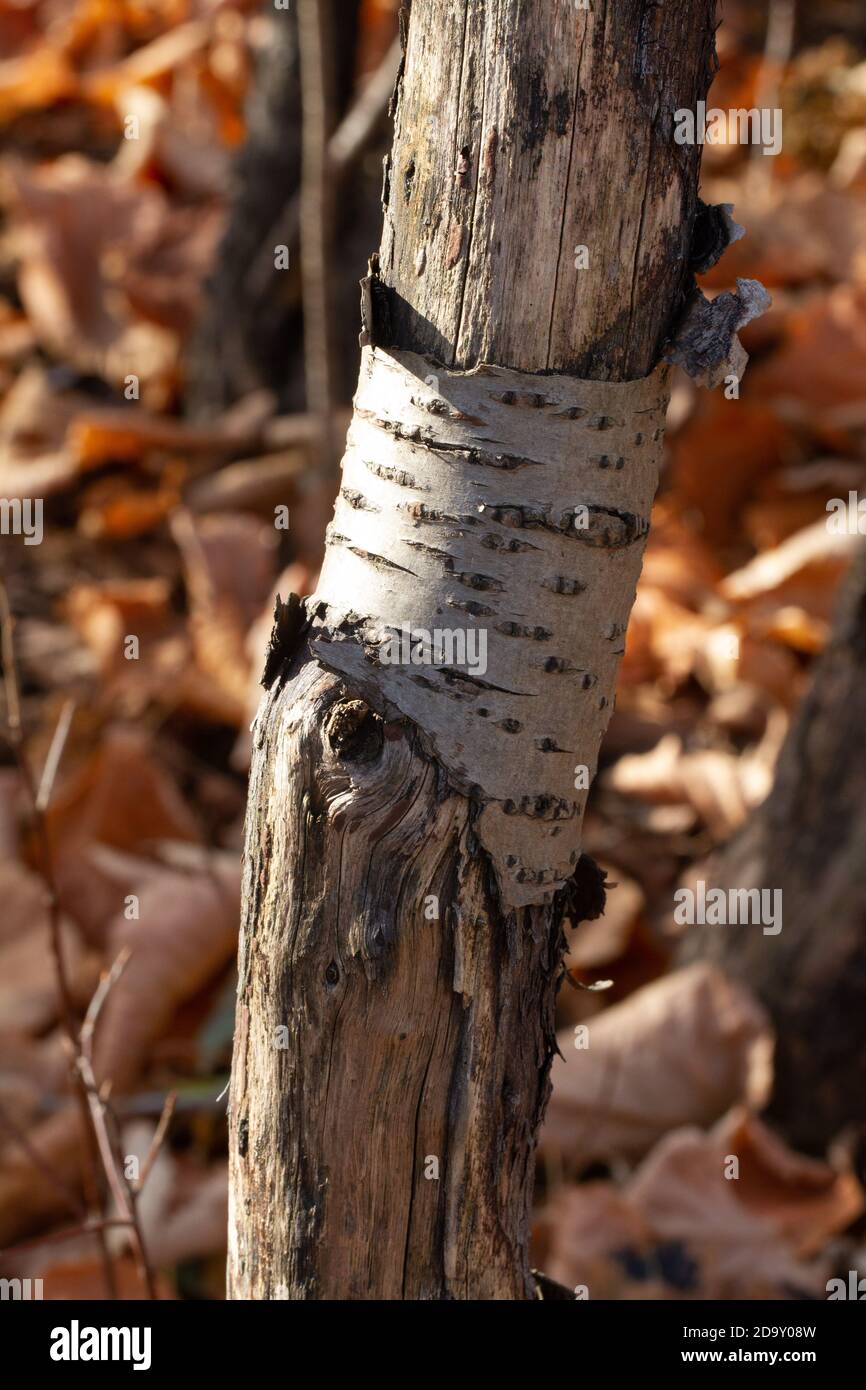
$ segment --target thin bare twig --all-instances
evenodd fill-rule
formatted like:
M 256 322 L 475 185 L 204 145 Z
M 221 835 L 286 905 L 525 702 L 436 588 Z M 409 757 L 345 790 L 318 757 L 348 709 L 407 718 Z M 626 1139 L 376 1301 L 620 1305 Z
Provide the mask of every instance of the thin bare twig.
M 32 770 L 26 754 L 21 717 L 20 684 L 14 639 L 15 621 L 10 606 L 5 582 L 0 578 L 0 621 L 7 714 L 7 732 L 29 803 L 40 852 L 42 873 L 48 890 L 51 944 L 55 960 L 63 1020 L 68 1038 L 74 1049 L 77 1044 L 75 1015 L 65 963 L 61 933 L 60 906 L 46 821 L 39 801 Z
M 106 1104 L 98 1088 L 93 1068 L 93 1040 L 97 1021 L 106 999 L 128 963 L 131 951 L 125 947 L 119 954 L 108 972 L 104 973 L 88 1007 L 80 1032 L 80 1047 L 77 1063 L 85 1087 L 104 1170 L 118 1210 L 131 1228 L 131 1235 L 139 1270 L 151 1299 L 157 1299 L 155 1276 L 148 1260 L 144 1239 L 132 1191 L 118 1169 L 108 1128 Z
M 0 1255 L 4 1258 L 29 1250 L 83 1235 L 100 1234 L 104 1240 L 106 1231 L 113 1229 L 128 1229 L 130 1225 L 129 1221 L 122 1219 L 100 1218 L 83 1222 L 79 1225 L 64 1228 L 59 1231 L 48 1232 L 0 1250 Z
M 329 267 L 333 228 L 333 190 L 328 148 L 334 122 L 332 36 L 333 9 L 331 0 L 298 0 L 298 30 L 302 115 L 302 165 L 300 203 L 301 256 L 304 347 L 307 408 L 317 417 L 319 428 L 319 471 L 326 477 L 337 467 L 332 413 L 334 397 L 334 364 Z
M 63 704 L 49 749 L 36 797 L 36 808 L 40 813 L 44 812 L 49 804 L 56 776 L 63 753 L 76 706 L 74 701 L 70 699 Z
M 48 897 L 49 934 L 60 1003 L 61 1021 L 72 1059 L 78 1054 L 79 1046 L 76 1018 L 66 967 L 62 940 L 61 907 L 44 804 L 40 806 L 39 797 L 25 748 L 21 711 L 20 685 L 14 636 L 15 623 L 5 582 L 0 576 L 0 649 L 3 659 L 7 735 L 29 803 L 40 854 L 42 874 Z M 88 1099 L 77 1068 L 72 1065 L 71 1076 L 82 1126 L 85 1159 L 82 1170 L 86 1204 L 103 1216 L 97 1136 L 92 1124 Z M 108 1296 L 116 1300 L 118 1292 L 114 1269 L 104 1232 L 98 1229 L 97 1234 Z M 58 741 L 56 733 L 52 745 Z
M 327 149 L 332 173 L 342 174 L 355 163 L 366 147 L 386 113 L 393 93 L 403 55 L 402 41 L 397 36 L 377 69 L 366 82 L 358 96 L 332 135 Z
M 134 1188 L 135 1192 L 140 1192 L 144 1187 L 153 1165 L 161 1149 L 174 1113 L 177 1100 L 177 1094 L 173 1092 L 168 1095 L 141 1171 L 140 1177 Z
M 778 105 L 782 81 L 793 50 L 797 15 L 796 0 L 770 0 L 763 56 L 756 83 L 755 104 L 758 110 L 773 109 Z M 747 178 L 751 187 L 768 186 L 772 178 L 774 159 L 765 157 L 761 143 L 752 146 Z
M 4 685 L 6 700 L 6 723 L 9 742 L 17 756 L 22 748 L 23 739 L 19 687 L 14 636 L 14 620 L 9 602 L 5 581 L 0 580 L 0 648 L 2 652 Z
M 362 91 L 340 122 L 328 143 L 328 164 L 331 182 L 335 187 L 364 151 L 387 112 L 402 57 L 402 45 L 398 37 L 374 74 L 369 78 Z M 273 272 L 273 245 L 297 245 L 300 223 L 300 195 L 294 194 L 282 210 L 260 253 L 253 261 L 246 278 L 247 291 L 255 298 L 265 293 Z
M 64 1179 L 39 1152 L 26 1134 L 9 1114 L 5 1107 L 0 1102 L 0 1121 L 9 1131 L 33 1164 L 64 1198 L 72 1210 L 83 1219 L 87 1218 L 88 1212 L 77 1195 Z
M 126 968 L 132 953 L 131 948 L 127 946 L 120 951 L 108 971 L 103 973 L 89 1003 L 80 1032 L 81 1049 L 88 1058 L 92 1060 L 92 1047 L 96 1024 L 108 995 Z

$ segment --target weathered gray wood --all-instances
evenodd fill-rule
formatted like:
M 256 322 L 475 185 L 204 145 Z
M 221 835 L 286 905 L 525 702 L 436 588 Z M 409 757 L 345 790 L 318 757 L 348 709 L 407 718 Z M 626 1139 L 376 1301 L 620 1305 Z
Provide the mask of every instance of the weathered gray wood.
M 564 921 L 598 914 L 599 877 L 586 859 L 552 902 L 503 911 L 492 870 L 473 833 L 478 807 L 452 785 L 416 726 L 313 661 L 301 613 L 283 609 L 268 667 L 269 690 L 257 721 L 248 821 L 238 1018 L 231 1104 L 230 1297 L 523 1299 L 536 1294 L 527 1259 L 534 1139 L 546 1100 Z M 706 94 L 712 65 L 713 3 L 678 0 L 660 7 L 635 0 L 583 10 L 565 0 L 414 0 L 389 177 L 381 263 L 397 345 L 463 368 L 484 359 L 525 371 L 561 370 L 616 381 L 648 374 L 691 284 L 687 255 L 697 203 L 697 151 L 672 144 L 672 112 Z M 589 246 L 590 269 L 574 269 L 575 244 Z
M 523 1297 L 526 1206 L 532 1179 L 531 1144 L 549 1055 L 560 914 L 531 910 L 520 923 L 497 924 L 486 890 L 484 864 L 468 855 L 469 803 L 443 785 L 435 765 L 422 754 L 410 727 L 385 725 L 331 676 L 308 662 L 292 686 L 273 690 L 262 721 L 250 799 L 268 818 L 254 821 L 245 884 L 250 924 L 242 950 L 233 1129 L 234 1202 L 230 1288 L 234 1296 L 274 1297 L 280 1283 L 295 1297 L 392 1298 Z M 437 895 L 443 910 L 437 921 L 424 916 L 425 897 Z M 288 1050 L 274 1047 L 274 1029 L 284 1022 L 290 1030 Z M 440 1161 L 439 1181 L 423 1178 L 428 1154 Z
M 647 3 L 643 0 L 593 0 L 589 11 L 572 0 L 469 0 L 469 4 L 414 4 L 403 92 L 386 186 L 385 226 L 380 260 L 383 279 L 399 294 L 394 318 L 397 345 L 436 356 L 449 365 L 469 367 L 482 360 L 529 371 L 554 370 L 597 379 L 633 379 L 651 371 L 689 285 L 689 246 L 697 202 L 698 147 L 673 143 L 673 113 L 704 96 L 714 60 L 711 0 Z M 588 247 L 589 270 L 574 269 L 576 246 Z

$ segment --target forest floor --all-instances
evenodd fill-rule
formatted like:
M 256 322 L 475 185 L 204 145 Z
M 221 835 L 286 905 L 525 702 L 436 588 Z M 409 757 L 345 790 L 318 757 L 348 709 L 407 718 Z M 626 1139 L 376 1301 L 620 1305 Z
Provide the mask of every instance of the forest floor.
M 73 1009 L 83 1015 L 103 973 L 125 948 L 129 960 L 102 1003 L 92 1059 L 113 1145 L 132 1179 L 141 1175 L 169 1094 L 175 1107 L 136 1199 L 140 1229 L 163 1297 L 222 1297 L 226 1222 L 225 1096 L 232 1039 L 239 876 L 249 737 L 275 592 L 311 592 L 322 540 L 304 481 L 314 462 L 304 429 L 267 390 L 251 393 L 206 425 L 185 418 L 185 362 L 226 210 L 232 156 L 243 141 L 245 100 L 266 28 L 255 4 L 185 0 L 0 0 L 0 495 L 3 499 L 2 569 L 14 620 L 26 760 L 50 793 L 45 813 Z M 608 912 L 573 934 L 567 964 L 574 982 L 613 981 L 605 991 L 562 988 L 554 1094 L 540 1149 L 534 1262 L 555 1279 L 618 1298 L 821 1296 L 833 1272 L 866 1266 L 864 1194 L 844 1135 L 822 1158 L 791 1153 L 758 1118 L 772 1079 L 772 1026 L 755 998 L 705 965 L 675 971 L 674 893 L 741 826 L 770 789 L 776 757 L 828 633 L 837 593 L 860 536 L 856 501 L 866 490 L 866 34 L 810 38 L 774 65 L 745 4 L 719 33 L 721 69 L 707 104 L 726 110 L 760 104 L 784 111 L 784 147 L 775 158 L 735 144 L 706 146 L 702 198 L 731 204 L 747 232 L 703 282 L 709 293 L 751 276 L 766 284 L 774 303 L 742 336 L 752 359 L 736 401 L 677 380 L 670 411 L 667 457 L 601 769 L 588 809 L 585 849 L 609 872 Z M 0 752 L 0 1274 L 44 1278 L 46 1298 L 102 1297 L 103 1265 L 92 1234 L 80 1234 L 80 1145 L 52 953 L 40 841 L 11 747 Z M 358 82 L 380 62 L 393 36 L 394 4 L 365 0 Z M 106 1234 L 123 1295 L 142 1288 L 125 1229 Z M 24 535 L 8 536 L 14 498 L 44 498 L 43 514 L 21 512 Z M 298 306 L 297 272 L 285 279 L 287 313 Z M 274 527 L 277 506 L 289 507 L 290 529 Z

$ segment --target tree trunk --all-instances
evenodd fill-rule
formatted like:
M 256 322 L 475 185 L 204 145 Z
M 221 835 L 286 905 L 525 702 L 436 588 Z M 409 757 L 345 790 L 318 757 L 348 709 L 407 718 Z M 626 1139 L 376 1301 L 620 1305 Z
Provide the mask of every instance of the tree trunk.
M 820 1155 L 845 1125 L 866 1123 L 866 802 L 863 797 L 866 757 L 862 735 L 866 722 L 866 554 L 858 556 L 844 591 L 833 633 L 782 750 L 771 794 L 706 873 L 712 887 L 781 890 L 782 930 L 767 936 L 755 925 L 693 928 L 684 940 L 683 959 L 710 958 L 750 986 L 766 1005 L 776 1028 L 774 1083 L 766 1117 L 794 1146 Z
M 187 406 L 190 415 L 203 418 L 216 415 L 248 392 L 265 387 L 285 395 L 301 333 L 299 281 L 297 270 L 297 204 L 301 178 L 302 136 L 300 62 L 296 6 L 274 10 L 272 0 L 267 0 L 262 18 L 268 34 L 257 65 L 257 78 L 247 110 L 248 137 L 234 162 L 226 225 L 206 288 L 206 304 L 189 352 Z M 334 77 L 336 115 L 344 112 L 353 91 L 359 0 L 340 0 L 336 40 L 328 59 Z M 276 247 L 288 245 L 292 270 L 277 268 Z M 321 0 L 329 19 L 335 0 Z M 351 381 L 345 382 L 345 399 L 351 393 Z
M 316 598 L 280 608 L 254 733 L 232 1100 L 229 1295 L 236 1298 L 527 1299 L 537 1292 L 526 1257 L 535 1137 L 546 1101 L 564 923 L 599 913 L 599 874 L 579 853 L 584 791 L 612 705 L 621 641 L 634 594 L 655 483 L 667 392 L 660 350 L 691 289 L 690 244 L 696 215 L 699 149 L 673 142 L 673 111 L 705 97 L 714 58 L 712 0 L 579 6 L 572 0 L 414 0 L 386 189 L 380 272 L 366 282 L 366 348 L 327 557 Z M 487 645 L 487 672 L 406 657 L 397 637 L 403 621 L 428 632 L 454 621 Z

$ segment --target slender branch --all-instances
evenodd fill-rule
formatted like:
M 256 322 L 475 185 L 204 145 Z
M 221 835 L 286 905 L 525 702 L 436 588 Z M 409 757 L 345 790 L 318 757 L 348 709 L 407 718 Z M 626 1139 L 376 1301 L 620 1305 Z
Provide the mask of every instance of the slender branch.
M 106 1231 L 114 1229 L 129 1229 L 130 1224 L 128 1220 L 112 1218 L 100 1218 L 83 1222 L 78 1225 L 47 1233 L 34 1237 L 2 1250 L 0 1254 L 5 1258 L 16 1254 L 80 1236 L 95 1234 L 104 1241 Z
M 342 119 L 328 142 L 328 163 L 332 184 L 336 187 L 367 147 L 387 112 L 402 57 L 402 46 L 398 37 L 349 110 Z M 253 261 L 246 281 L 248 293 L 255 298 L 264 293 L 273 273 L 273 244 L 296 245 L 300 226 L 300 196 L 296 193 L 287 202 L 261 252 Z
M 89 1005 L 80 1033 L 80 1046 L 77 1065 L 85 1086 L 94 1128 L 105 1173 L 118 1210 L 130 1226 L 137 1262 L 150 1299 L 158 1298 L 154 1274 L 148 1260 L 143 1234 L 134 1197 L 125 1179 L 118 1170 L 108 1129 L 106 1105 L 97 1085 L 93 1067 L 93 1040 L 96 1024 L 104 1003 L 126 966 L 131 952 L 126 948 L 119 953 L 110 970 L 103 975 Z
M 334 361 L 329 283 L 329 265 L 333 228 L 333 199 L 328 144 L 333 122 L 332 8 L 329 0 L 298 0 L 298 19 L 302 112 L 302 168 L 300 205 L 302 290 L 307 408 L 318 417 L 319 427 L 319 472 L 326 476 L 336 468 L 335 438 L 333 429 Z
M 0 576 L 0 649 L 3 659 L 3 676 L 6 699 L 6 719 L 7 735 L 29 803 L 40 854 L 42 874 L 48 897 L 49 934 L 60 1003 L 61 1021 L 72 1060 L 78 1055 L 79 1045 L 76 1017 L 63 952 L 61 922 L 61 907 L 46 816 L 47 797 L 41 802 L 26 753 L 21 712 L 20 684 L 14 636 L 15 623 L 5 582 Z M 71 1077 L 81 1120 L 84 1145 L 82 1177 L 87 1205 L 103 1216 L 97 1137 L 91 1121 L 87 1096 L 77 1069 L 71 1062 Z M 117 1299 L 118 1291 L 113 1265 L 104 1232 L 100 1230 L 97 1234 L 107 1291 L 111 1299 Z M 66 736 L 55 733 L 51 747 L 57 751 L 47 790 L 50 795 Z
M 778 103 L 782 81 L 793 50 L 797 15 L 796 0 L 771 0 L 768 15 L 764 52 L 756 83 L 755 104 L 758 109 L 775 108 Z M 759 142 L 752 147 L 747 177 L 751 188 L 767 185 L 772 181 L 774 160 L 764 157 L 764 150 Z
M 0 1102 L 0 1122 L 7 1128 L 21 1148 L 27 1155 L 31 1162 L 58 1191 L 64 1198 L 72 1210 L 83 1219 L 87 1219 L 87 1210 L 73 1190 L 64 1179 L 39 1152 L 26 1134 L 9 1114 L 5 1107 Z
M 36 810 L 41 813 L 45 811 L 49 803 L 59 765 L 62 757 L 75 709 L 75 702 L 69 698 L 63 705 L 49 749 L 36 797 Z
M 154 1163 L 161 1149 L 174 1113 L 177 1100 L 177 1092 L 173 1092 L 168 1095 L 148 1152 L 144 1162 L 138 1182 L 135 1186 L 134 1191 L 139 1192 L 143 1189 Z
M 400 38 L 396 37 L 377 69 L 371 76 L 331 137 L 328 147 L 328 157 L 333 175 L 343 175 L 363 152 L 387 112 L 399 70 L 403 52 Z
M 15 624 L 9 603 L 5 581 L 0 580 L 0 649 L 2 653 L 4 684 L 6 699 L 6 723 L 9 742 L 17 756 L 21 754 L 23 741 L 19 685 L 14 637 Z

